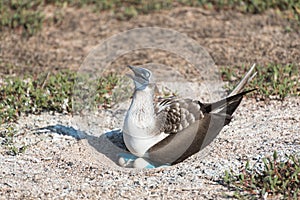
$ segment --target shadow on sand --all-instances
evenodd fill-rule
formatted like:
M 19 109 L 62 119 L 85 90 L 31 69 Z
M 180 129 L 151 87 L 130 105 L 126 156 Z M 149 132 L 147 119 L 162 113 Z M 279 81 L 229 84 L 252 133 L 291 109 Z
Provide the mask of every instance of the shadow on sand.
M 77 130 L 72 127 L 65 126 L 63 125 L 58 124 L 56 125 L 48 126 L 41 128 L 37 129 L 37 133 L 43 133 L 47 132 L 54 133 L 61 135 L 67 135 L 72 137 L 78 140 L 86 140 L 89 146 L 90 146 L 95 150 L 105 156 L 113 162 L 118 165 L 118 157 L 117 155 L 121 153 L 129 153 L 124 143 L 122 133 L 120 129 L 112 130 L 101 135 L 102 136 L 96 137 L 98 136 L 89 135 L 83 131 Z

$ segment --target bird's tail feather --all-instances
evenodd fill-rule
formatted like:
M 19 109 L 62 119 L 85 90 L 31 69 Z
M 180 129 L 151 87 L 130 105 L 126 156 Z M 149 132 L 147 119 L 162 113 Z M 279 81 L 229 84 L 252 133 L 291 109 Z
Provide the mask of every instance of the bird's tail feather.
M 257 64 L 253 64 L 249 71 L 248 71 L 244 77 L 235 88 L 228 96 L 233 96 L 237 94 L 242 91 L 246 84 L 250 82 L 255 76 L 257 73 L 258 72 L 253 73 L 255 68 L 255 65 Z
M 233 95 L 234 96 L 229 96 L 223 99 L 213 103 L 203 104 L 201 106 L 202 111 L 205 113 L 225 113 L 229 115 L 232 115 L 240 103 L 244 95 L 257 89 L 253 89 L 251 90 L 246 91 Z
M 257 73 L 253 73 L 255 68 L 255 64 L 253 64 L 249 71 L 248 71 L 244 77 L 230 94 L 225 98 L 214 103 L 203 104 L 199 102 L 201 104 L 201 108 L 204 113 L 212 113 L 227 114 L 231 116 L 236 109 L 240 103 L 244 95 L 257 89 L 247 90 L 249 91 L 240 92 L 243 90 L 247 83 L 248 83 L 254 78 Z

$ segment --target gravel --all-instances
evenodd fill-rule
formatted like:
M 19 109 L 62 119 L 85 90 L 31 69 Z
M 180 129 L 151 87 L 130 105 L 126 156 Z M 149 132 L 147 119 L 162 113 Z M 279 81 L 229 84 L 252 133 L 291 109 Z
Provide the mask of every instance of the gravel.
M 15 146 L 28 145 L 25 152 L 14 156 L 8 155 L 4 146 L 0 146 L 0 199 L 77 199 L 81 198 L 90 199 L 150 199 L 185 199 L 189 198 L 206 199 L 216 199 L 226 198 L 226 194 L 230 194 L 227 188 L 220 184 L 224 171 L 231 169 L 237 172 L 249 159 L 251 164 L 260 167 L 262 157 L 271 156 L 274 150 L 277 150 L 279 155 L 294 153 L 300 155 L 300 109 L 300 98 L 290 97 L 283 101 L 272 100 L 268 103 L 245 98 L 235 114 L 231 123 L 225 127 L 209 147 L 180 163 L 174 166 L 164 168 L 139 170 L 119 167 L 116 163 L 116 154 L 124 151 L 118 130 L 121 126 L 125 111 L 121 109 L 118 113 L 102 111 L 80 121 L 80 116 L 74 116 L 51 113 L 43 113 L 39 115 L 23 116 L 15 126 L 17 133 L 15 140 Z

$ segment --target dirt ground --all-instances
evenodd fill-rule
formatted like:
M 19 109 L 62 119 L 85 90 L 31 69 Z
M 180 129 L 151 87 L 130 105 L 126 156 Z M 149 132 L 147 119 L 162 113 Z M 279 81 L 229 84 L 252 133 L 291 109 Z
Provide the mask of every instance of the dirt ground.
M 230 168 L 238 170 L 248 158 L 253 163 L 277 149 L 280 155 L 287 153 L 299 153 L 300 140 L 299 135 L 299 98 L 295 97 L 284 101 L 256 102 L 254 98 L 245 99 L 238 109 L 232 121 L 216 139 L 208 156 L 202 159 L 203 155 L 197 154 L 176 166 L 152 170 L 139 170 L 120 168 L 112 157 L 117 153 L 101 145 L 109 145 L 100 134 L 121 126 L 125 110 L 119 113 L 107 111 L 99 112 L 97 116 L 88 122 L 94 129 L 85 128 L 87 136 L 84 140 L 77 140 L 73 137 L 60 135 L 55 131 L 37 131 L 37 129 L 55 125 L 72 132 L 82 130 L 74 125 L 72 116 L 60 114 L 46 113 L 39 115 L 23 116 L 16 124 L 18 130 L 17 143 L 29 145 L 24 154 L 13 156 L 5 155 L 1 146 L 0 153 L 0 199 L 105 199 L 214 199 L 227 198 L 228 189 L 219 184 L 221 174 Z M 36 74 L 46 71 L 55 71 L 66 68 L 77 70 L 86 56 L 97 44 L 118 33 L 138 27 L 161 27 L 176 30 L 195 40 L 211 54 L 217 66 L 251 65 L 253 63 L 261 64 L 276 63 L 284 64 L 293 63 L 300 67 L 300 30 L 298 25 L 283 18 L 274 11 L 256 15 L 244 14 L 231 11 L 220 12 L 184 7 L 135 17 L 127 21 L 117 21 L 110 12 L 104 12 L 99 15 L 84 9 L 67 8 L 64 19 L 58 24 L 47 26 L 37 35 L 29 38 L 22 38 L 20 34 L 7 31 L 1 32 L 0 55 L 0 74 L 21 75 L 27 73 Z M 149 51 L 147 52 L 133 52 L 114 61 L 114 65 L 142 64 L 149 62 L 154 62 L 177 67 L 186 63 L 182 58 L 171 55 L 162 56 L 162 52 Z M 53 12 L 53 8 L 48 6 L 47 11 L 49 17 Z
M 54 25 L 50 23 L 45 23 L 43 30 L 35 36 L 28 38 L 23 38 L 20 33 L 5 31 L 1 33 L 0 40 L 0 74 L 15 74 L 31 73 L 35 74 L 45 71 L 53 71 L 65 68 L 78 69 L 83 60 L 94 47 L 110 37 L 121 32 L 135 28 L 142 27 L 157 27 L 168 28 L 182 33 L 195 40 L 207 50 L 214 60 L 217 66 L 231 66 L 244 64 L 249 65 L 253 63 L 262 64 L 277 63 L 284 64 L 291 63 L 299 65 L 300 59 L 300 28 L 295 22 L 291 22 L 278 14 L 274 11 L 269 11 L 264 14 L 255 14 L 257 15 L 244 14 L 232 11 L 223 11 L 219 12 L 194 8 L 183 7 L 159 12 L 146 15 L 141 15 L 126 21 L 120 21 L 114 18 L 110 12 L 104 12 L 100 14 L 94 13 L 87 9 L 80 9 L 70 8 L 64 9 L 64 19 L 59 23 Z M 155 56 L 152 51 L 150 54 L 145 53 L 141 55 L 133 56 L 134 53 L 116 60 L 119 65 L 125 65 L 138 63 L 142 64 L 146 62 L 157 62 L 162 64 L 175 65 L 181 58 L 167 57 L 159 55 Z M 52 7 L 46 7 L 47 16 L 52 16 L 54 11 Z

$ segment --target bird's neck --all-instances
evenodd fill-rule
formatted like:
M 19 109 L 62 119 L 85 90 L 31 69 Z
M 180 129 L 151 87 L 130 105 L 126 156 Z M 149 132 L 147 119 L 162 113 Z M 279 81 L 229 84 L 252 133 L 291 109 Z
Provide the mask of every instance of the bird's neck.
M 130 108 L 131 111 L 137 112 L 142 114 L 146 116 L 151 115 L 152 118 L 154 114 L 154 108 L 153 99 L 154 97 L 152 88 L 148 87 L 147 87 L 143 90 L 136 90 L 134 93 Z
M 129 129 L 135 130 L 136 128 L 136 131 L 130 131 L 131 132 L 137 132 L 141 137 L 143 134 L 148 135 L 148 131 L 152 131 L 155 127 L 155 111 L 153 101 L 154 92 L 152 87 L 146 87 L 145 89 L 141 90 L 136 90 L 133 96 L 131 104 L 126 116 L 128 124 L 127 123 Z M 148 130 L 144 133 L 141 133 L 144 131 L 137 131 L 138 130 Z

